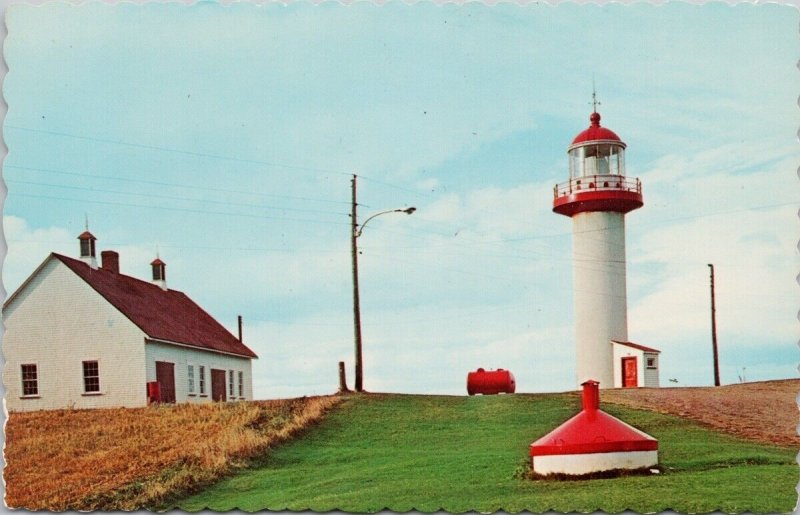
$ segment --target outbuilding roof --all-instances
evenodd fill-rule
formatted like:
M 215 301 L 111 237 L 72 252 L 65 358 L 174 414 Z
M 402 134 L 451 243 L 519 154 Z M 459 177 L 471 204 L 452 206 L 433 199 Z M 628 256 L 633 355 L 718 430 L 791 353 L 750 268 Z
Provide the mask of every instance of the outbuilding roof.
M 151 339 L 174 343 L 251 358 L 257 358 L 256 354 L 233 335 L 210 315 L 182 292 L 171 289 L 164 290 L 157 285 L 129 276 L 101 268 L 93 268 L 83 261 L 61 255 L 53 252 L 51 257 L 59 260 L 89 285 L 144 332 Z
M 660 350 L 635 343 L 632 342 L 613 340 L 610 342 L 621 345 L 640 350 L 646 352 L 656 353 L 660 353 Z

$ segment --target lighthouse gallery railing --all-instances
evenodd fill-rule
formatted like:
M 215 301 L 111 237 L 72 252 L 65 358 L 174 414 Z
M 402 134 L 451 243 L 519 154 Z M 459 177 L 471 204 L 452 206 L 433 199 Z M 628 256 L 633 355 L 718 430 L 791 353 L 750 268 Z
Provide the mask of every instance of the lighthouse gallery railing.
M 557 184 L 554 188 L 554 198 L 558 198 L 564 196 L 587 191 L 601 191 L 605 190 L 618 191 L 627 191 L 636 192 L 641 194 L 641 181 L 637 178 L 630 178 L 619 175 L 607 175 L 591 175 L 573 179 L 563 183 Z

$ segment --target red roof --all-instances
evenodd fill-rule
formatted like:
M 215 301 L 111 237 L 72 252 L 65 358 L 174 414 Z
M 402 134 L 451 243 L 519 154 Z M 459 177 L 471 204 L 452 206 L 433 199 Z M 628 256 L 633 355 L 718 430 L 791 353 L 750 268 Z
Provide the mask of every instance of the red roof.
M 660 351 L 656 349 L 645 346 L 631 342 L 620 341 L 614 340 L 610 340 L 614 343 L 640 350 L 646 352 L 660 353 Z
M 151 264 L 152 265 L 165 265 L 165 262 L 164 262 L 159 258 L 158 257 L 152 261 Z
M 530 456 L 585 454 L 615 452 L 650 451 L 658 449 L 658 440 L 612 416 L 599 409 L 599 383 L 591 380 L 583 383 L 583 410 L 546 435 L 540 438 L 530 445 Z
M 96 239 L 88 230 L 86 231 L 85 231 L 78 236 L 78 239 L 82 240 L 89 239 L 93 239 L 97 240 Z
M 599 113 L 593 112 L 590 116 L 590 120 L 591 124 L 589 128 L 585 130 L 576 136 L 572 143 L 573 145 L 589 141 L 604 140 L 622 141 L 613 131 L 600 126 L 600 121 L 601 117 Z
M 250 358 L 257 358 L 256 354 L 241 342 L 205 311 L 182 292 L 170 289 L 164 290 L 157 285 L 125 275 L 116 273 L 100 268 L 94 269 L 82 261 L 54 253 L 51 255 L 61 261 L 136 325 L 151 339 L 177 343 Z

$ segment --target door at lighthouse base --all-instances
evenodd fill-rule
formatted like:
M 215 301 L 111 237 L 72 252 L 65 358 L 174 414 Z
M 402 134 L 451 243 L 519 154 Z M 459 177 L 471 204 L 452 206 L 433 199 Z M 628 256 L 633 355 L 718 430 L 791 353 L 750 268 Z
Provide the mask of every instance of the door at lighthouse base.
M 626 388 L 631 387 L 638 387 L 638 369 L 636 357 L 622 357 L 622 386 Z

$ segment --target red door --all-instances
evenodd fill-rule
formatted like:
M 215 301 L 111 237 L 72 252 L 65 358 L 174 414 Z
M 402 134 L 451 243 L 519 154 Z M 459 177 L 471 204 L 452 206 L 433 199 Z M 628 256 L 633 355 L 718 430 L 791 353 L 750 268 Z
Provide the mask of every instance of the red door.
M 226 401 L 226 370 L 211 369 L 211 387 L 212 399 L 215 401 Z
M 167 403 L 176 403 L 175 394 L 174 363 L 156 361 L 156 378 L 160 388 L 160 402 Z
M 637 357 L 622 357 L 622 386 L 626 388 L 631 387 L 638 387 L 638 376 Z

